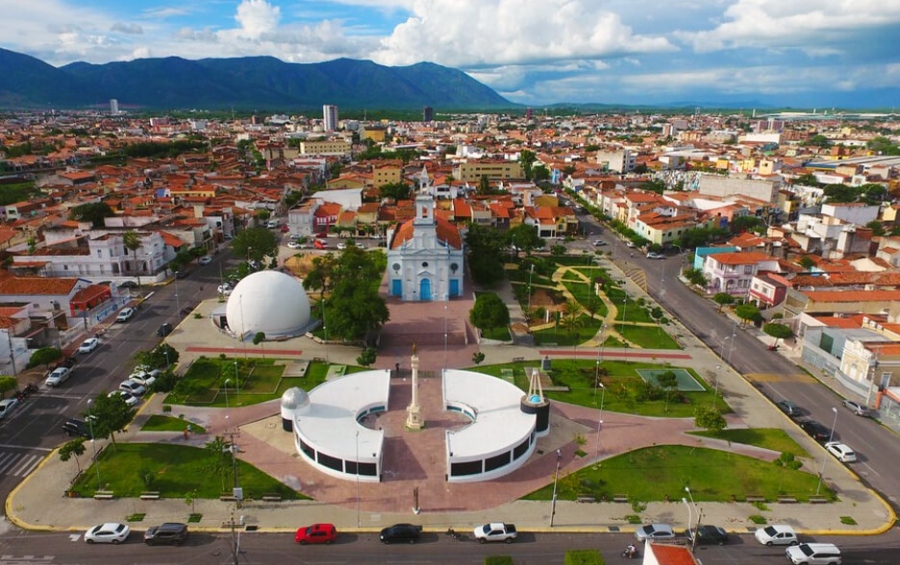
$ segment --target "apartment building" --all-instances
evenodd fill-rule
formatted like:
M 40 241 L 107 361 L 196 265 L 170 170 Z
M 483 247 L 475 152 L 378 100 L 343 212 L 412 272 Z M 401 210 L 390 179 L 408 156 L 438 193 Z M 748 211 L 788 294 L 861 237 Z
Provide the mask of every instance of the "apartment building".
M 468 182 L 478 182 L 482 177 L 486 177 L 491 180 L 502 179 L 519 179 L 524 178 L 524 170 L 522 166 L 519 162 L 506 161 L 476 161 L 478 162 L 460 163 L 454 168 L 453 175 L 455 179 Z

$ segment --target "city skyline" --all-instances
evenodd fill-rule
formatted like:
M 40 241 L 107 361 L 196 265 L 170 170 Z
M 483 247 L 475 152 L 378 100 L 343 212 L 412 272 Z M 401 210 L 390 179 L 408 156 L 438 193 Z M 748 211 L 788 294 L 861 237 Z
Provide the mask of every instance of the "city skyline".
M 900 56 L 888 47 L 900 26 L 900 4 L 830 0 L 779 2 L 772 0 L 676 0 L 661 7 L 651 0 L 549 0 L 543 3 L 530 0 L 339 0 L 296 3 L 279 0 L 165 3 L 160 1 L 48 0 L 39 3 L 5 0 L 7 17 L 0 23 L 0 47 L 31 55 L 57 67 L 76 61 L 103 63 L 153 57 L 179 56 L 188 59 L 269 55 L 291 63 L 313 63 L 344 57 L 397 66 L 426 61 L 460 69 L 513 102 L 529 105 L 566 103 L 663 104 L 693 103 L 842 107 L 893 106 L 900 88 Z

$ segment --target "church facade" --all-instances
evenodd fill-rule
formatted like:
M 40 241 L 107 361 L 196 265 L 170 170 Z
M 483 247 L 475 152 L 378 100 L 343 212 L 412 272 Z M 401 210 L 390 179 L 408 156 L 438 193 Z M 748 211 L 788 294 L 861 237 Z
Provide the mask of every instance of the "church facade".
M 434 197 L 430 194 L 421 191 L 415 198 L 416 217 L 399 225 L 390 236 L 387 257 L 389 295 L 399 297 L 406 301 L 439 301 L 461 296 L 464 291 L 464 258 L 462 236 L 458 227 L 445 219 L 436 217 Z

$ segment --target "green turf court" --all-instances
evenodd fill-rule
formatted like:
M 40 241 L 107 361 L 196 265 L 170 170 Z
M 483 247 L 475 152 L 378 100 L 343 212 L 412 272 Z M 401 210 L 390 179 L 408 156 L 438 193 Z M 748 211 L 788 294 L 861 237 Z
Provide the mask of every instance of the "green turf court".
M 678 386 L 677 390 L 682 392 L 703 391 L 705 390 L 702 384 L 697 381 L 687 370 L 679 368 L 672 368 L 670 369 L 637 369 L 636 371 L 645 382 L 650 382 L 657 385 L 659 384 L 657 378 L 660 375 L 667 372 L 671 372 L 676 375 Z

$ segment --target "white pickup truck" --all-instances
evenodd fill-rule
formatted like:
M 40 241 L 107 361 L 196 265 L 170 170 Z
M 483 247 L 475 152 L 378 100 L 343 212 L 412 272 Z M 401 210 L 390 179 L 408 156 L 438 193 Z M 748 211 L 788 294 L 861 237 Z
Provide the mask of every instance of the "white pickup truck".
M 510 543 L 516 539 L 517 535 L 517 531 L 515 525 L 502 523 L 490 523 L 479 526 L 474 529 L 474 536 L 477 541 L 481 543 L 490 542 L 497 542 L 502 541 L 506 543 Z

